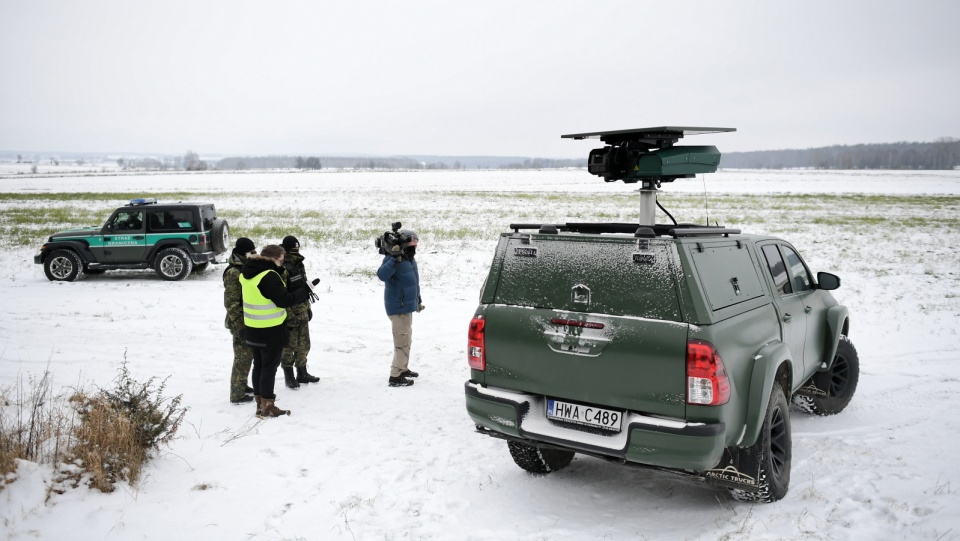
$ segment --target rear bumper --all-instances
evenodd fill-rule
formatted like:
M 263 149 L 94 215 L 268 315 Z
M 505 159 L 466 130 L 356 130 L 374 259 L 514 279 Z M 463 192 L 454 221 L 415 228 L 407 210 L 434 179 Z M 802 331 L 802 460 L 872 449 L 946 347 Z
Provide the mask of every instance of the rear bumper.
M 212 252 L 191 253 L 191 258 L 194 264 L 201 264 L 211 262 L 216 262 L 216 258 L 217 254 L 211 251 Z
M 647 465 L 673 469 L 705 471 L 719 464 L 724 454 L 725 428 L 724 423 L 706 424 L 651 417 L 628 411 L 624 420 L 623 431 L 610 435 L 594 433 L 566 427 L 547 419 L 545 415 L 545 402 L 544 397 L 500 389 L 486 388 L 469 381 L 465 385 L 466 407 L 469 414 L 478 427 L 511 437 L 606 457 Z

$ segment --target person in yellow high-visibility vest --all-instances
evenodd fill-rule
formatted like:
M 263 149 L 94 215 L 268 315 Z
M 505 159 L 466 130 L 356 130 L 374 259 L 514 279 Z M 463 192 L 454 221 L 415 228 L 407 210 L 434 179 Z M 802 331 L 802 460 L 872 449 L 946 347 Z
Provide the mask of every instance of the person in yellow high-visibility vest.
M 307 301 L 312 287 L 289 291 L 282 276 L 285 251 L 280 245 L 270 245 L 263 248 L 259 256 L 251 255 L 243 267 L 239 279 L 243 298 L 244 338 L 253 351 L 254 360 L 252 378 L 258 418 L 267 418 L 290 414 L 289 410 L 278 409 L 275 404 L 276 396 L 274 392 L 276 371 L 280 364 L 283 349 L 287 344 L 289 337 L 284 321 L 286 317 L 286 308 Z

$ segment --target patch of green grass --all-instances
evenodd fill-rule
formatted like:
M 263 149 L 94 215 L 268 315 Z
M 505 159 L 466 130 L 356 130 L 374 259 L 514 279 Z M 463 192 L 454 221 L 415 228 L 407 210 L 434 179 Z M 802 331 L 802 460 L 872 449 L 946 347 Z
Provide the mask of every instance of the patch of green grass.
M 291 233 L 304 243 L 319 243 L 351 250 L 372 249 L 372 240 L 390 228 L 391 223 L 400 219 L 406 227 L 416 229 L 424 241 L 435 245 L 446 243 L 462 244 L 488 240 L 507 230 L 510 223 L 551 223 L 567 221 L 634 222 L 639 215 L 639 199 L 636 193 L 471 192 L 463 191 L 431 191 L 416 198 L 398 200 L 388 192 L 364 192 L 363 208 L 346 208 L 335 194 L 307 194 L 299 201 L 289 192 L 188 193 L 176 191 L 147 194 L 165 202 L 181 200 L 227 202 L 217 206 L 221 216 L 230 222 L 232 235 L 253 237 L 258 243 L 276 242 Z M 660 201 L 678 222 L 699 223 L 709 222 L 740 228 L 745 231 L 788 235 L 803 234 L 848 241 L 858 235 L 881 237 L 937 234 L 955 237 L 960 236 L 960 196 L 813 194 L 710 194 L 705 205 L 703 194 L 662 192 Z M 143 193 L 93 192 L 89 193 L 0 193 L 0 246 L 38 245 L 49 235 L 60 230 L 97 226 L 120 204 Z M 670 220 L 658 209 L 658 222 L 665 223 Z
M 140 192 L 72 192 L 58 193 L 20 192 L 0 192 L 0 203 L 24 201 L 57 201 L 68 202 L 91 201 L 103 201 L 114 207 L 125 203 L 134 198 L 147 197 L 155 197 L 161 202 L 213 200 L 228 195 L 222 192 L 213 193 L 183 192 L 154 192 L 147 194 Z

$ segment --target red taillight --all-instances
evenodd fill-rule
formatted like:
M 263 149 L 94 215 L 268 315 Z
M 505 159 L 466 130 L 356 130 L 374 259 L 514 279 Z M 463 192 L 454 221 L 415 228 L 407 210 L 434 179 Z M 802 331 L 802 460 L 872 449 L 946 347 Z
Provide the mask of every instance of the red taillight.
M 722 405 L 728 401 L 730 394 L 730 384 L 722 361 L 715 347 L 710 342 L 690 339 L 687 345 L 687 403 L 695 405 Z
M 207 243 L 207 236 L 205 233 L 201 233 L 199 236 L 199 244 L 201 244 L 202 245 Z
M 467 353 L 469 366 L 473 369 L 481 371 L 485 371 L 485 341 L 484 336 L 485 320 L 483 315 L 476 315 L 469 324 L 468 335 Z

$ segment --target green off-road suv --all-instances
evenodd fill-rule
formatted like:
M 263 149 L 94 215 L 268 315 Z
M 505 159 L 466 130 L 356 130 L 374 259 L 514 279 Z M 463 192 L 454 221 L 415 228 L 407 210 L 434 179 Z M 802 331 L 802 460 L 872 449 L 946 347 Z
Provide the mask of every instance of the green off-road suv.
M 688 224 L 655 225 L 656 192 L 661 183 L 717 169 L 719 154 L 715 147 L 674 147 L 672 143 L 687 134 L 732 131 L 720 128 L 664 127 L 568 136 L 579 138 L 598 136 L 611 146 L 591 152 L 588 169 L 606 179 L 642 182 L 640 223 L 513 224 L 501 237 L 468 334 L 469 381 L 465 383 L 466 407 L 479 432 L 506 440 L 513 459 L 523 470 L 543 474 L 566 467 L 577 452 L 618 463 L 667 470 L 728 487 L 737 499 L 768 502 L 782 498 L 788 490 L 791 465 L 790 401 L 809 414 L 830 415 L 842 411 L 855 393 L 859 373 L 858 354 L 849 340 L 849 312 L 828 292 L 840 286 L 839 277 L 821 271 L 815 277 L 792 244 L 774 237 L 741 234 L 739 230 Z
M 182 280 L 194 270 L 202 270 L 230 247 L 228 223 L 217 217 L 215 205 L 207 203 L 175 203 L 161 204 L 154 198 L 138 198 L 115 210 L 101 227 L 64 231 L 51 235 L 34 258 L 35 264 L 42 264 L 47 278 L 52 281 L 74 281 L 84 273 L 95 274 L 108 270 L 153 268 L 162 279 L 174 281 Z

